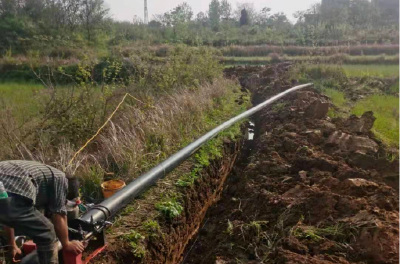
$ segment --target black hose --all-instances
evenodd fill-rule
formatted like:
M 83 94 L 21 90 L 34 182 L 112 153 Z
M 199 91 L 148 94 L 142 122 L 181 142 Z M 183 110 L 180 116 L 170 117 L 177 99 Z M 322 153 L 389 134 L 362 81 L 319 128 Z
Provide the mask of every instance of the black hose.
M 260 110 L 290 93 L 306 87 L 312 86 L 312 84 L 310 83 L 294 87 L 274 96 L 260 104 L 241 114 L 233 118 L 212 130 L 170 157 L 149 171 L 143 174 L 112 196 L 106 199 L 98 205 L 92 208 L 79 219 L 87 224 L 100 223 L 107 220 L 116 214 L 136 197 L 140 195 L 145 190 L 157 182 L 157 180 L 161 179 L 187 159 L 203 145 L 222 131 L 228 128 L 239 121 L 252 115 Z

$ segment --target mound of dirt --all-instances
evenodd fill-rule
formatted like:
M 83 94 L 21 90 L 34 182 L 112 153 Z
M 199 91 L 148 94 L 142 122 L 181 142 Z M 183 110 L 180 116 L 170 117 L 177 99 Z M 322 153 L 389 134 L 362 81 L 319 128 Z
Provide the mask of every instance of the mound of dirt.
M 256 134 L 251 155 L 241 157 L 242 162 L 236 166 L 225 187 L 221 201 L 209 211 L 200 233 L 187 252 L 184 263 L 316 263 L 399 263 L 399 209 L 398 187 L 387 185 L 387 177 L 398 177 L 398 161 L 392 162 L 385 159 L 385 147 L 369 133 L 374 121 L 373 113 L 367 112 L 360 118 L 354 117 L 332 120 L 325 116 L 330 104 L 329 99 L 312 89 L 288 96 L 273 108 L 264 110 L 255 117 Z M 227 71 L 227 76 L 238 77 L 245 88 L 251 90 L 254 96 L 253 102 L 259 102 L 280 91 L 292 86 L 279 77 L 291 65 L 283 64 L 273 67 L 243 67 Z

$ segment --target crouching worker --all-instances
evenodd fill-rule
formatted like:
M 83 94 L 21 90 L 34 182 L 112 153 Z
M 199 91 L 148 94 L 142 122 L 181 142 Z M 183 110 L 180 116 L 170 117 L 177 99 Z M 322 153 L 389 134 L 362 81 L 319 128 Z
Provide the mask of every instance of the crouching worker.
M 11 256 L 15 262 L 15 256 L 22 253 L 15 243 L 15 231 L 20 235 L 24 235 L 29 237 L 33 240 L 37 247 L 38 257 L 40 264 L 58 264 L 58 256 L 57 237 L 61 243 L 64 250 L 77 254 L 81 253 L 84 249 L 83 244 L 79 241 L 70 241 L 68 237 L 67 215 L 66 206 L 67 200 L 73 200 L 79 196 L 79 186 L 78 182 L 75 178 L 67 179 L 66 175 L 61 171 L 54 168 L 37 162 L 29 161 L 0 161 L 0 179 L 9 198 L 0 199 L 0 224 L 4 225 L 7 234 L 11 252 Z M 45 210 L 52 222 L 42 214 L 39 210 Z

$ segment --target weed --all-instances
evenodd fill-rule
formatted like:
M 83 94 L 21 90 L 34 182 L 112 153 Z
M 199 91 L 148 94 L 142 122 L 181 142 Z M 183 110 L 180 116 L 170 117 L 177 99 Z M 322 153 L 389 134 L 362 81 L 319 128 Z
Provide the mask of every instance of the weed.
M 143 225 L 144 228 L 148 234 L 150 238 L 158 237 L 160 233 L 161 235 L 161 230 L 160 226 L 158 222 L 153 220 L 147 220 Z
M 145 256 L 146 252 L 146 251 L 145 247 L 141 244 L 145 238 L 144 236 L 143 236 L 139 233 L 133 230 L 128 234 L 124 234 L 122 237 L 122 239 L 128 242 L 131 248 L 131 252 L 133 253 L 135 257 L 142 259 Z
M 155 208 L 163 214 L 167 219 L 171 220 L 181 215 L 182 212 L 184 208 L 183 207 L 176 199 L 177 198 L 170 198 L 169 200 L 157 203 L 155 206 Z
M 295 228 L 292 234 L 296 237 L 302 239 L 307 239 L 311 240 L 315 242 L 319 242 L 326 238 L 339 242 L 348 240 L 350 236 L 351 237 L 354 230 L 350 226 L 346 226 L 342 224 L 338 224 L 321 228 L 312 226 L 299 226 Z
M 147 230 L 145 231 L 152 232 L 156 232 L 160 231 L 160 226 L 158 222 L 153 220 L 149 220 L 143 224 L 145 229 Z
M 131 215 L 135 210 L 134 206 L 132 205 L 127 205 L 129 206 L 125 207 L 121 213 L 122 216 Z
M 144 236 L 143 236 L 139 233 L 134 230 L 133 229 L 130 233 L 126 234 L 123 235 L 122 238 L 123 239 L 126 241 L 133 242 L 137 243 L 145 238 Z
M 104 170 L 99 166 L 98 165 L 95 165 L 88 167 L 84 173 L 82 174 L 80 179 L 81 183 L 81 193 L 84 194 L 84 198 L 88 199 L 92 202 L 94 202 L 98 201 L 102 198 L 101 195 L 101 185 L 103 181 Z
M 189 173 L 185 174 L 179 178 L 177 182 L 176 183 L 177 186 L 182 187 L 187 187 L 192 186 L 199 176 L 199 174 L 198 174 L 201 168 L 200 166 L 194 169 Z
M 234 227 L 231 221 L 229 219 L 227 223 L 227 228 L 226 233 L 231 236 L 233 235 L 233 231 Z
M 323 238 L 317 234 L 315 229 L 311 227 L 308 228 L 297 228 L 293 231 L 293 235 L 298 238 L 303 239 L 309 239 L 315 242 L 318 242 L 324 239 Z
M 278 112 L 284 109 L 285 109 L 285 108 L 287 105 L 287 103 L 283 102 L 279 103 L 277 103 L 272 106 L 272 110 Z
M 255 233 L 256 238 L 260 239 L 260 235 L 262 231 L 262 227 L 266 226 L 269 222 L 267 221 L 252 221 L 248 224 L 244 224 L 243 227 L 243 228 L 248 229 Z

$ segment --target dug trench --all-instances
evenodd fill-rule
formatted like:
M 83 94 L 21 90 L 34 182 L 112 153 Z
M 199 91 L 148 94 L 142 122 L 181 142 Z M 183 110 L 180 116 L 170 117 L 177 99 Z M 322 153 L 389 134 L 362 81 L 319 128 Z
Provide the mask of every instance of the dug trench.
M 399 231 L 398 160 L 387 161 L 385 147 L 370 131 L 375 119 L 370 111 L 359 118 L 354 116 L 332 120 L 326 116 L 330 105 L 329 99 L 311 88 L 288 96 L 271 108 L 264 110 L 255 116 L 255 137 L 251 153 L 241 156 L 228 179 L 219 202 L 208 211 L 197 238 L 187 247 L 183 263 L 327 263 L 399 263 Z M 227 70 L 227 76 L 240 79 L 242 85 L 253 93 L 253 103 L 256 104 L 293 85 L 281 77 L 291 65 L 281 64 L 275 67 L 246 67 Z
M 328 98 L 312 88 L 288 96 L 254 116 L 255 130 L 254 140 L 225 141 L 224 156 L 210 165 L 192 187 L 183 194 L 184 210 L 180 216 L 172 220 L 159 219 L 159 226 L 153 228 L 151 234 L 144 236 L 133 232 L 130 242 L 123 239 L 128 229 L 136 227 L 146 220 L 136 219 L 134 212 L 122 217 L 124 228 L 114 228 L 112 233 L 108 234 L 108 249 L 94 261 L 100 263 L 325 263 L 398 263 L 398 160 L 392 161 L 387 160 L 385 147 L 370 131 L 374 121 L 373 113 L 368 112 L 361 118 L 354 117 L 331 120 L 326 115 L 331 104 Z M 290 64 L 281 63 L 274 66 L 262 67 L 239 67 L 226 69 L 226 77 L 240 80 L 243 88 L 251 92 L 254 105 L 297 84 L 285 80 L 284 73 L 290 68 Z M 138 254 L 138 243 L 143 244 L 143 254 Z

